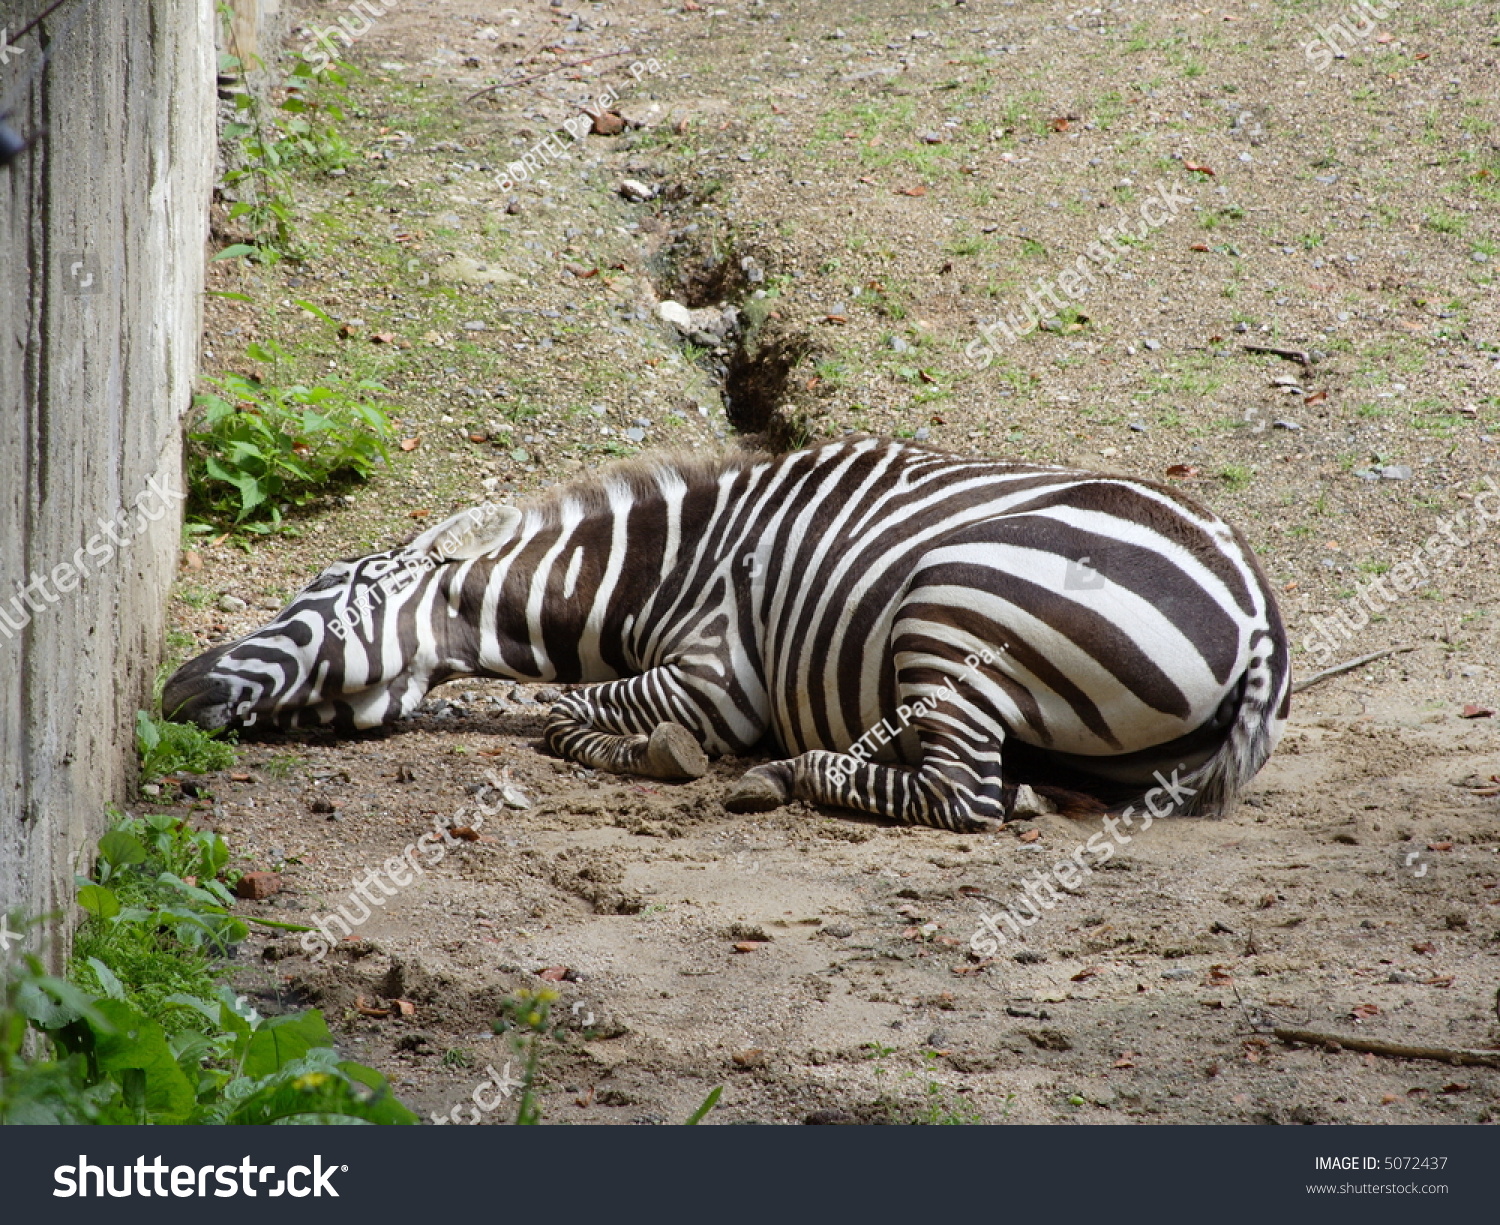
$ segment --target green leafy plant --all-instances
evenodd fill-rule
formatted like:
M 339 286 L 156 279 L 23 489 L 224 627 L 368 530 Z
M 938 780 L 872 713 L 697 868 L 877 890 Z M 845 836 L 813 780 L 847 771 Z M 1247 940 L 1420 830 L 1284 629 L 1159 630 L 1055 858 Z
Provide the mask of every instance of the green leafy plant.
M 232 768 L 237 760 L 235 750 L 228 741 L 215 732 L 208 732 L 194 726 L 156 718 L 145 711 L 137 711 L 136 740 L 143 776 L 147 781 L 181 772 L 200 774 Z
M 390 422 L 369 395 L 386 390 L 379 383 L 364 379 L 349 381 L 334 375 L 326 386 L 278 386 L 232 371 L 208 382 L 216 389 L 194 399 L 202 414 L 188 438 L 189 507 L 193 512 L 263 534 L 281 529 L 284 505 L 304 505 L 331 484 L 368 478 L 378 462 L 389 462 Z M 252 344 L 248 355 L 259 361 L 276 361 L 276 351 Z
M 214 257 L 220 259 L 247 256 L 269 265 L 299 253 L 300 247 L 293 230 L 295 200 L 287 169 L 301 161 L 326 170 L 340 169 L 353 159 L 353 150 L 332 124 L 346 117 L 340 104 L 345 77 L 339 69 L 325 68 L 320 74 L 300 58 L 275 95 L 279 98 L 272 115 L 252 88 L 242 87 L 231 94 L 237 118 L 224 126 L 223 137 L 238 150 L 234 166 L 224 174 L 223 186 L 234 198 L 228 217 L 247 228 L 251 242 L 233 244 Z M 221 75 L 238 75 L 250 67 L 265 68 L 259 61 L 236 54 L 222 54 L 218 65 Z M 222 1 L 217 7 L 231 47 L 237 47 L 232 13 Z
M 100 841 L 94 874 L 79 881 L 78 902 L 86 912 L 67 979 L 46 974 L 41 959 L 27 952 L 6 962 L 0 1002 L 0 1123 L 184 1124 L 266 1124 L 292 1122 L 415 1123 L 418 1117 L 397 1100 L 385 1079 L 373 1069 L 337 1058 L 325 1019 L 315 1010 L 263 1019 L 214 976 L 212 958 L 246 936 L 245 924 L 228 913 L 227 848 L 217 834 L 194 830 L 168 814 L 140 818 L 118 817 Z M 38 1035 L 40 1051 L 28 1050 L 28 1031 Z
M 551 1020 L 551 1005 L 560 998 L 558 991 L 548 988 L 534 990 L 521 989 L 505 1000 L 501 1007 L 501 1016 L 493 1025 L 495 1032 L 509 1035 L 510 1044 L 523 1064 L 522 1089 L 517 1108 L 516 1125 L 539 1125 L 542 1113 L 534 1089 L 539 1070 L 543 1042 L 550 1037 L 556 1037 Z

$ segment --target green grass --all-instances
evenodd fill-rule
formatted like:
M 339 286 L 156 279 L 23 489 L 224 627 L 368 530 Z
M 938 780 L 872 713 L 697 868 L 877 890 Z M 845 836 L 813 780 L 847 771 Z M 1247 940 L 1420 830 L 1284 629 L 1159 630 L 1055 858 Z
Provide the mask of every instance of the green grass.
M 202 774 L 232 768 L 237 760 L 237 754 L 231 743 L 195 726 L 157 718 L 144 711 L 137 711 L 136 740 L 143 780 L 148 781 L 176 773 Z

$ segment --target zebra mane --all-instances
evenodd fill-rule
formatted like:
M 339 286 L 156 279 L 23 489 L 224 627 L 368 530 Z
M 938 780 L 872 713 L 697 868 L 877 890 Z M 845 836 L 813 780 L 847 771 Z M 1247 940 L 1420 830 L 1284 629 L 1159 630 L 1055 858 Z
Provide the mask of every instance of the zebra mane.
M 611 490 L 623 490 L 630 495 L 649 498 L 659 495 L 663 478 L 678 481 L 691 488 L 711 483 L 727 472 L 736 472 L 773 458 L 769 453 L 747 448 L 733 448 L 708 453 L 677 447 L 614 462 L 597 471 L 543 491 L 519 503 L 517 508 L 527 515 L 527 524 L 539 528 L 559 525 L 562 520 L 565 506 L 587 515 L 609 509 Z

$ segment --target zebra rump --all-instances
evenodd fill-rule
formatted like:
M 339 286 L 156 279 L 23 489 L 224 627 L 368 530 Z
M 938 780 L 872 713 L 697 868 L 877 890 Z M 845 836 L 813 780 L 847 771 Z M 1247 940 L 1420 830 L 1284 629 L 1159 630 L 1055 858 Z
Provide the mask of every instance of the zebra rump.
M 897 441 L 858 437 L 783 455 L 661 456 L 629 461 L 526 507 L 486 506 L 454 516 L 401 547 L 330 565 L 268 625 L 184 665 L 163 691 L 165 712 L 209 726 L 376 726 L 408 715 L 433 685 L 464 674 L 583 685 L 553 706 L 546 740 L 558 754 L 592 767 L 664 778 L 701 777 L 711 756 L 745 753 L 768 740 L 784 758 L 750 769 L 724 801 L 732 811 L 766 810 L 796 798 L 954 830 L 991 829 L 1011 815 L 1020 783 L 1096 808 L 1125 803 L 1169 782 L 1172 813 L 1223 812 L 1271 753 L 1287 720 L 1290 682 L 1286 636 L 1274 598 L 1246 541 L 1219 518 L 1174 488 L 1122 476 L 959 456 Z

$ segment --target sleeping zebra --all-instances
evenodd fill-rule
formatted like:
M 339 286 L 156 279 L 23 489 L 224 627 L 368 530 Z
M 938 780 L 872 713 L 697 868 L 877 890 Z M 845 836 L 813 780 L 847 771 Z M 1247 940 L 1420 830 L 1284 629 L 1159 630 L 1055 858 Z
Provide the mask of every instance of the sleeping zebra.
M 545 740 L 561 756 L 594 768 L 669 780 L 703 776 L 710 756 L 745 753 L 770 733 L 785 759 L 751 768 L 725 802 L 732 811 L 762 811 L 798 799 L 956 831 L 991 829 L 1011 816 L 1019 783 L 1059 784 L 1058 794 L 1123 799 L 1171 776 L 1176 813 L 1221 811 L 1270 755 L 1286 722 L 1290 683 L 1286 635 L 1272 594 L 1244 539 L 1217 517 L 1171 488 L 1123 477 L 953 455 L 901 442 L 860 437 L 783 455 L 666 456 L 626 462 L 524 509 L 490 505 L 453 516 L 400 547 L 329 565 L 268 625 L 184 664 L 163 691 L 165 713 L 207 727 L 374 727 L 408 716 L 435 684 L 473 674 L 529 682 L 588 682 L 552 707 Z

